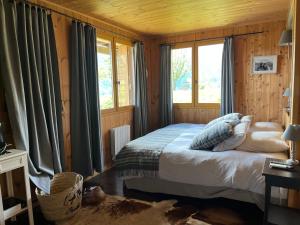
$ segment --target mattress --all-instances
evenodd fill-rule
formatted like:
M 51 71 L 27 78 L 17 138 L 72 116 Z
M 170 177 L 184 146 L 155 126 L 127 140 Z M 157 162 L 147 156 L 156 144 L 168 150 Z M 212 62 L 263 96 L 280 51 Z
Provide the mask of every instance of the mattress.
M 286 153 L 257 153 L 232 150 L 221 152 L 216 152 L 201 150 L 191 150 L 189 147 L 195 135 L 201 131 L 204 127 L 204 125 L 194 124 L 177 124 L 168 126 L 169 127 L 181 129 L 182 131 L 177 137 L 164 147 L 159 159 L 159 172 L 157 178 L 165 181 L 174 182 L 182 184 L 193 185 L 204 187 L 226 188 L 231 189 L 245 191 L 260 195 L 264 195 L 265 182 L 262 173 L 264 162 L 267 157 L 282 159 L 286 159 L 287 157 Z M 272 193 L 272 197 L 279 199 L 287 199 L 287 191 L 282 189 L 277 188 Z

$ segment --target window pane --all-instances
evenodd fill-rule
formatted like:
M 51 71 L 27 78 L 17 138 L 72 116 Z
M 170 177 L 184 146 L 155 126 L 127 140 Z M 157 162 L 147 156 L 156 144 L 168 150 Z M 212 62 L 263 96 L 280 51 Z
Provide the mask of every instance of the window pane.
M 112 54 L 111 41 L 103 39 L 98 38 L 97 41 L 97 51 L 98 69 L 99 81 L 100 103 L 101 109 L 107 109 L 114 108 L 114 104 L 113 83 L 112 62 Z
M 190 46 L 189 48 L 173 49 L 172 48 L 171 55 L 171 75 L 172 81 L 173 99 L 173 103 L 192 103 L 192 53 L 192 49 Z
M 133 81 L 133 48 L 130 46 L 124 44 L 118 43 L 116 43 L 116 53 L 117 71 L 118 93 L 118 103 L 119 107 L 133 105 L 133 96 L 134 92 Z
M 212 44 L 214 45 L 198 46 L 198 103 L 220 103 L 221 99 L 221 72 L 222 62 L 223 44 Z

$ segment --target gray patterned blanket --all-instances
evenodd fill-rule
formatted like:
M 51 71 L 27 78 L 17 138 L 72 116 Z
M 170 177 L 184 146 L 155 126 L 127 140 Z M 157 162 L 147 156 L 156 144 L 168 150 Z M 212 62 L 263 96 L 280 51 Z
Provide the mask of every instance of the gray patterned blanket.
M 159 129 L 144 136 L 134 140 L 130 142 L 117 154 L 116 159 L 115 165 L 118 171 L 119 176 L 126 177 L 136 176 L 141 177 L 152 177 L 158 175 L 159 167 L 159 159 L 163 149 L 183 132 L 188 128 L 174 125 L 172 126 L 168 126 L 164 128 Z

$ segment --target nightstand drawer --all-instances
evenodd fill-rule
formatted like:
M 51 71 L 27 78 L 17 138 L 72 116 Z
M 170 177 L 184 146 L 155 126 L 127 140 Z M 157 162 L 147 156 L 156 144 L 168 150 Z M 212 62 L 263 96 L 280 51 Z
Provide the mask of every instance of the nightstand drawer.
M 25 157 L 21 156 L 16 157 L 11 159 L 5 160 L 0 163 L 0 173 L 4 173 L 11 170 L 21 167 L 21 166 L 25 164 L 24 163 Z
M 276 187 L 280 187 L 284 188 L 293 189 L 299 190 L 300 186 L 300 180 L 298 179 L 294 179 L 283 177 L 266 176 L 266 183 L 267 183 L 272 186 Z

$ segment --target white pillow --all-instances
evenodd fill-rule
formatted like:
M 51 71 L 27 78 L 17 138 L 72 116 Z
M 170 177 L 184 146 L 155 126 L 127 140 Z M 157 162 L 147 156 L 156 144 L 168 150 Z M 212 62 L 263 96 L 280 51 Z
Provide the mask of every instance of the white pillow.
M 279 123 L 273 122 L 257 122 L 252 125 L 254 126 L 251 126 L 250 130 L 253 131 L 276 131 L 283 132 L 282 124 L 281 126 Z
M 209 122 L 205 127 L 206 128 L 208 128 L 217 123 L 224 120 L 229 121 L 231 121 L 231 124 L 235 125 L 239 123 L 240 121 L 241 116 L 242 118 L 242 114 L 238 113 L 231 113 L 226 115 L 225 115 L 217 118 Z
M 242 151 L 259 152 L 265 152 L 269 153 L 274 152 L 282 152 L 288 150 L 289 148 L 288 144 L 281 138 L 283 132 L 277 131 L 254 131 L 248 133 L 245 140 L 241 145 L 236 148 L 236 150 Z
M 229 138 L 217 145 L 213 148 L 213 151 L 217 152 L 235 149 L 236 148 L 242 144 L 246 138 L 246 135 L 250 127 L 253 116 L 247 115 L 249 116 L 246 116 L 242 117 L 241 122 L 234 127 L 233 135 Z
M 251 125 L 253 119 L 253 115 L 245 115 L 247 116 L 243 116 L 241 119 L 241 122 L 249 122 L 249 125 Z

